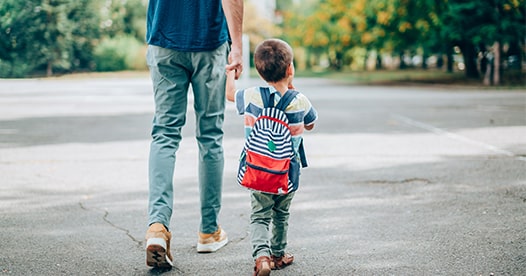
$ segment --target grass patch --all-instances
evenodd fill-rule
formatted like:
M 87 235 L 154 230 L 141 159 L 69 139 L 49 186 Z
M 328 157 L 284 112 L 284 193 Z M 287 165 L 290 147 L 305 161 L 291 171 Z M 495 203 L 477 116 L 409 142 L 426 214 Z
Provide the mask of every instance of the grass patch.
M 332 72 L 300 72 L 296 75 L 299 77 L 318 77 L 336 80 L 352 84 L 390 84 L 398 82 L 401 83 L 408 83 L 412 82 L 417 83 L 444 83 L 457 82 L 465 79 L 462 72 L 451 73 L 435 70 L 382 70 L 380 71 L 354 71 Z
M 330 79 L 350 84 L 373 85 L 455 85 L 466 86 L 487 87 L 482 85 L 482 80 L 474 79 L 466 79 L 464 72 L 456 72 L 450 73 L 439 70 L 430 69 L 426 70 L 409 69 L 407 70 L 391 70 L 369 71 L 349 71 L 335 72 L 327 71 L 323 72 L 301 71 L 296 72 L 296 77 L 316 77 Z M 518 71 L 508 71 L 503 74 L 501 88 L 526 88 L 526 82 L 525 73 Z M 494 88 L 496 86 L 488 86 Z
M 463 72 L 459 72 L 449 73 L 438 70 L 418 70 L 414 69 L 412 70 L 391 70 L 369 71 L 345 71 L 341 72 L 327 71 L 320 72 L 306 71 L 296 71 L 296 77 L 301 78 L 320 78 L 329 79 L 351 85 L 401 85 L 405 86 L 416 85 L 450 85 L 472 87 L 483 89 L 526 89 L 526 73 L 518 71 L 508 71 L 504 74 L 501 86 L 483 86 L 482 80 L 472 79 L 466 79 Z M 74 78 L 125 78 L 149 77 L 149 73 L 146 69 L 142 71 L 100 72 L 91 72 L 62 75 L 57 77 L 65 78 L 69 79 Z M 251 78 L 259 78 L 255 68 L 250 68 L 250 74 Z

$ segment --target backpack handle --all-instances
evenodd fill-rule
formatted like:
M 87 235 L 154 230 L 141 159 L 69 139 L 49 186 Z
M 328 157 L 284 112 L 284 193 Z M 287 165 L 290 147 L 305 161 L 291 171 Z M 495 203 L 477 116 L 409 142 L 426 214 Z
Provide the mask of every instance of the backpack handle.
M 275 107 L 280 110 L 284 111 L 291 102 L 299 93 L 298 91 L 292 90 L 288 90 L 282 97 Z M 260 87 L 260 91 L 263 103 L 263 108 L 270 107 L 274 107 L 274 93 L 270 94 L 270 89 L 267 87 Z

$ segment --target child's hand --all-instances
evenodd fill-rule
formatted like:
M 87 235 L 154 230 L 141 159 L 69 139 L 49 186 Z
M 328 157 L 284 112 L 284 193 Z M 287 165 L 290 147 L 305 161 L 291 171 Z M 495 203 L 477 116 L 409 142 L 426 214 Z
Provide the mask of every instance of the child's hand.
M 236 71 L 238 70 L 232 69 L 233 70 L 226 69 L 225 74 L 226 72 L 227 77 L 234 77 L 234 79 L 237 72 Z
M 226 99 L 233 102 L 234 100 L 236 88 L 235 87 L 235 81 L 236 75 L 237 73 L 235 69 L 229 70 L 227 68 L 226 73 L 226 86 L 225 90 L 226 94 Z

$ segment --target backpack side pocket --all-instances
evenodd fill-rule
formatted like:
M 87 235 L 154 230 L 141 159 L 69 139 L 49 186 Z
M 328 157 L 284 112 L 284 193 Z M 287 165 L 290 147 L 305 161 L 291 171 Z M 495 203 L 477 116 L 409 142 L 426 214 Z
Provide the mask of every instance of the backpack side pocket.
M 288 192 L 297 190 L 299 186 L 300 170 L 301 166 L 300 162 L 297 157 L 293 157 L 291 160 L 288 175 L 289 183 Z

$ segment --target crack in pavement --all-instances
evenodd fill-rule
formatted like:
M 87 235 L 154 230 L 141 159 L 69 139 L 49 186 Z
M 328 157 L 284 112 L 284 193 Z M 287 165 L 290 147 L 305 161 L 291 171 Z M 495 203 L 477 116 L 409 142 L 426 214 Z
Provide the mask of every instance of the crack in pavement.
M 143 248 L 144 243 L 143 241 L 136 238 L 132 235 L 131 235 L 129 230 L 125 228 L 119 226 L 115 224 L 108 219 L 109 213 L 107 210 L 103 210 L 99 208 L 89 208 L 85 206 L 82 202 L 79 202 L 79 204 L 80 208 L 86 211 L 97 210 L 104 213 L 103 218 L 102 216 L 103 221 L 104 221 L 112 227 L 123 232 L 135 243 L 136 243 L 137 247 L 141 249 Z
M 391 180 L 375 180 L 367 181 L 367 183 L 374 184 L 403 184 L 419 182 L 421 183 L 428 184 L 432 183 L 433 182 L 428 179 L 422 178 L 408 178 L 410 179 L 405 179 L 397 181 Z
M 416 178 L 411 178 L 400 180 L 368 180 L 356 182 L 356 183 L 361 184 L 401 184 L 416 183 L 429 184 L 434 183 L 430 180 L 425 178 L 418 178 L 414 177 Z
M 87 211 L 91 211 L 95 210 L 104 214 L 102 218 L 104 222 L 111 226 L 111 227 L 123 232 L 136 244 L 138 249 L 144 250 L 144 241 L 138 239 L 131 235 L 129 230 L 117 225 L 111 221 L 108 217 L 109 215 L 109 211 L 94 207 L 90 208 L 86 207 L 83 202 L 79 202 L 80 209 Z M 150 275 L 158 275 L 163 274 L 169 271 L 173 270 L 180 274 L 185 274 L 185 271 L 179 268 L 175 265 L 169 268 L 152 267 L 149 272 Z M 245 235 L 234 240 L 230 240 L 229 243 L 239 243 L 245 240 L 249 235 L 248 228 L 246 232 L 245 230 Z
M 114 223 L 108 219 L 109 213 L 107 210 L 103 210 L 99 208 L 89 208 L 85 206 L 82 202 L 79 202 L 79 205 L 82 210 L 89 211 L 96 210 L 101 212 L 104 214 L 102 218 L 104 222 L 105 222 L 114 228 L 125 233 L 136 245 L 139 250 L 144 250 L 144 241 L 138 239 L 131 235 L 129 230 L 125 228 L 119 226 Z M 149 274 L 158 275 L 162 274 L 169 271 L 174 270 L 181 274 L 185 275 L 185 272 L 179 268 L 174 265 L 170 268 L 164 268 L 154 267 L 150 269 Z

